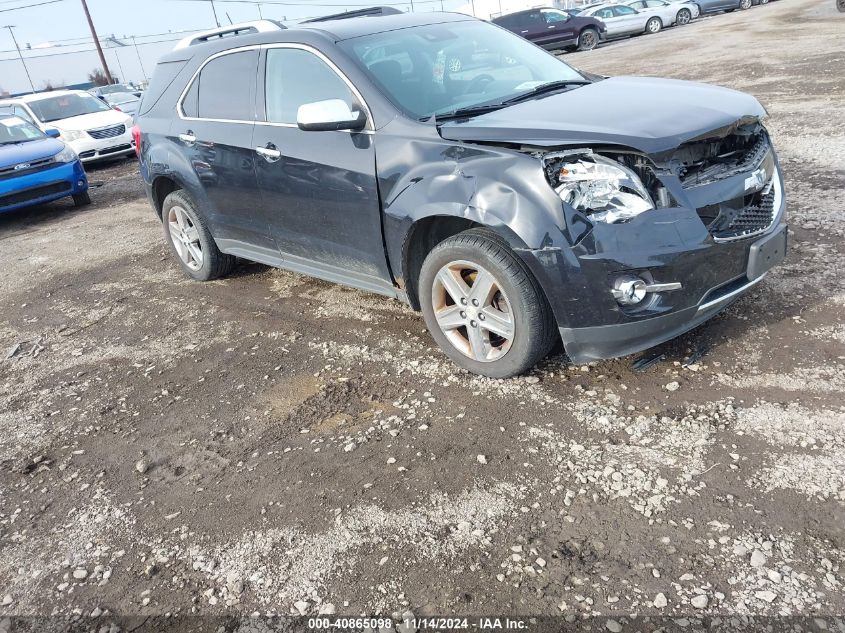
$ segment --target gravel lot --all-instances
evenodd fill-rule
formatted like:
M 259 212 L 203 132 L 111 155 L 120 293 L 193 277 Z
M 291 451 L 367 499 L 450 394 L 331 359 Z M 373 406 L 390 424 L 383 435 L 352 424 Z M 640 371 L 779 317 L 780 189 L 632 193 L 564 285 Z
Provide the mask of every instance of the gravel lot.
M 710 615 L 812 616 L 820 629 L 845 612 L 845 228 L 845 52 L 841 46 L 845 19 L 830 0 L 784 0 L 564 58 L 572 64 L 599 73 L 659 75 L 712 82 L 751 92 L 765 104 L 788 184 L 791 248 L 788 261 L 748 296 L 710 323 L 657 350 L 665 357 L 640 372 L 631 367 L 637 357 L 572 367 L 561 354 L 550 358 L 530 376 L 500 382 L 457 372 L 427 336 L 421 317 L 390 300 L 257 265 L 244 264 L 228 279 L 200 285 L 183 277 L 167 254 L 160 225 L 143 197 L 134 160 L 91 170 L 93 206 L 77 212 L 67 203 L 0 217 L 0 426 L 0 615 L 50 616 L 54 625 L 83 616 L 237 615 L 287 613 L 611 616 L 611 632 L 631 614 L 684 617 Z

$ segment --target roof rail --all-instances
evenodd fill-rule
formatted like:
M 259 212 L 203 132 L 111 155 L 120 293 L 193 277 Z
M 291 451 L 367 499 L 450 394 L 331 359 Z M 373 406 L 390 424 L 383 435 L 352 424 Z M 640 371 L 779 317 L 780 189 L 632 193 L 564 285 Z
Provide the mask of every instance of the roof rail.
M 278 21 L 265 19 L 240 23 L 199 32 L 184 38 L 177 43 L 174 50 L 187 48 L 194 45 L 201 44 L 217 39 L 248 34 L 270 32 L 282 30 L 287 28 Z
M 340 13 L 313 18 L 303 21 L 303 23 L 321 22 L 349 18 L 379 16 L 400 14 L 404 12 L 393 7 L 385 6 L 375 6 L 372 7 L 348 11 Z

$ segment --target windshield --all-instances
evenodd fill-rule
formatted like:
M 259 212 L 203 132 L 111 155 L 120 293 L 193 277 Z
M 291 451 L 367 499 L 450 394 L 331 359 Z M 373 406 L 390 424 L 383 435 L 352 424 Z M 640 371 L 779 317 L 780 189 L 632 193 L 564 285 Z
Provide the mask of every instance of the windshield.
M 73 93 L 29 102 L 29 106 L 41 122 L 50 122 L 102 111 L 110 111 L 109 107 L 96 97 L 87 94 L 83 95 Z
M 104 86 L 99 88 L 99 92 L 104 95 L 113 93 L 130 92 L 132 91 L 132 88 L 124 84 L 111 84 L 113 85 Z
M 121 104 L 138 101 L 140 100 L 134 94 L 122 92 L 117 92 L 104 95 L 104 97 L 108 103 L 113 104 Z
M 422 119 L 484 104 L 500 102 L 530 92 L 538 86 L 551 82 L 584 81 L 584 77 L 562 61 L 509 31 L 485 22 L 470 20 L 466 21 L 422 26 L 358 37 L 340 43 L 369 74 L 395 104 L 415 118 Z
M 14 116 L 8 117 L 0 117 L 0 145 L 11 143 L 17 143 L 44 138 L 45 136 L 38 128 L 18 117 Z

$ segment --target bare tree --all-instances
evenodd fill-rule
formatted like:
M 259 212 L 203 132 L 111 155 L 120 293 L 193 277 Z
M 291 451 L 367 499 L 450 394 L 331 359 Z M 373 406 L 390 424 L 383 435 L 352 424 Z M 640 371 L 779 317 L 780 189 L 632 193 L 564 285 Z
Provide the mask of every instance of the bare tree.
M 10 96 L 10 93 L 6 90 L 0 86 L 0 97 L 6 97 Z
M 102 69 L 96 68 L 88 74 L 88 79 L 96 86 L 102 86 L 109 85 L 109 82 L 105 74 Z

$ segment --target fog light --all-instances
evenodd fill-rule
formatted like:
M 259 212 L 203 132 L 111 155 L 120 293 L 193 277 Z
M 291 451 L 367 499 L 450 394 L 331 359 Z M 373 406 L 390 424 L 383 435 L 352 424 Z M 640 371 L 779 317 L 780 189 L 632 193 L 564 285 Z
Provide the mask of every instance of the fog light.
M 647 283 L 641 278 L 631 275 L 627 275 L 619 277 L 615 281 L 612 293 L 617 302 L 623 305 L 634 305 L 640 303 L 645 297 L 647 293 Z

